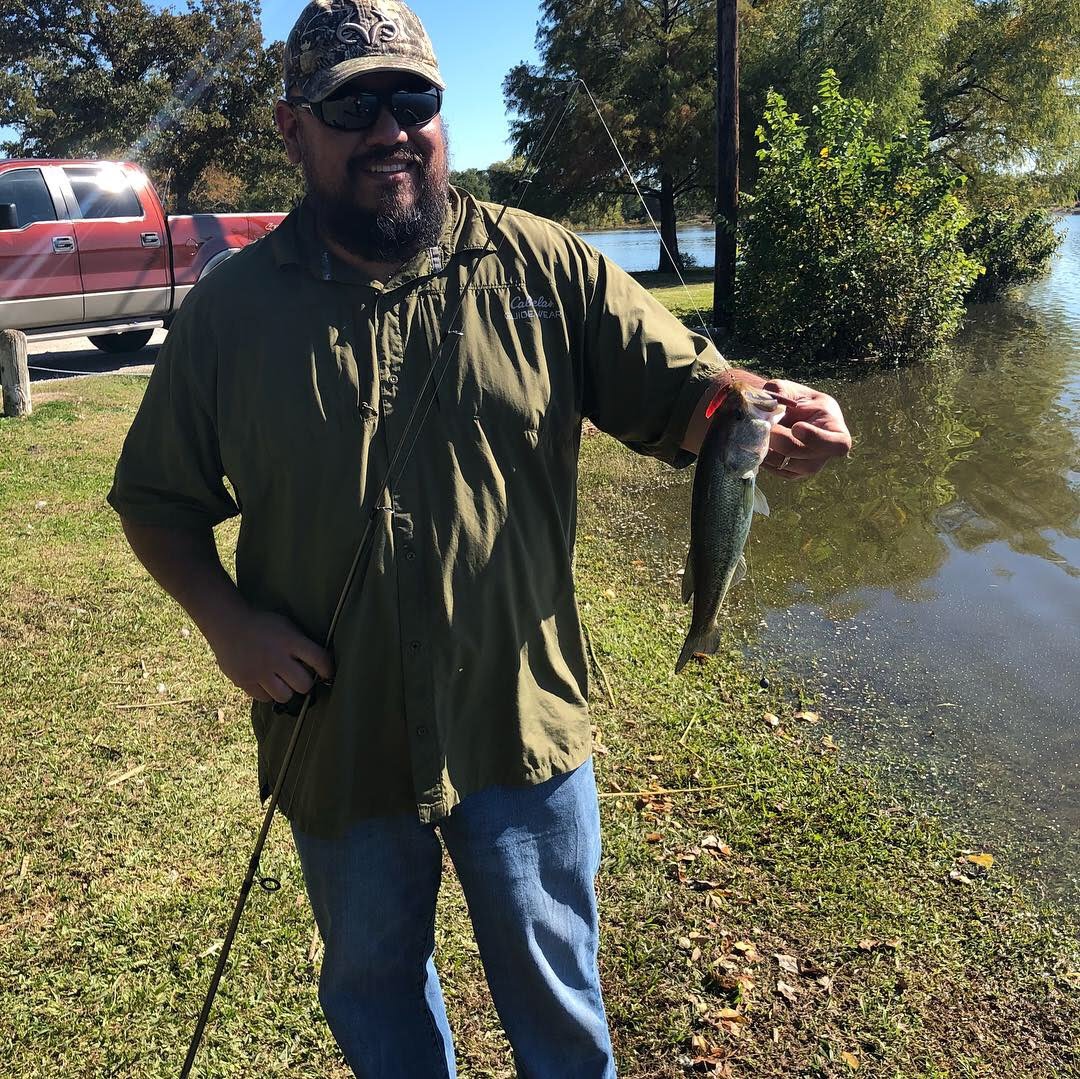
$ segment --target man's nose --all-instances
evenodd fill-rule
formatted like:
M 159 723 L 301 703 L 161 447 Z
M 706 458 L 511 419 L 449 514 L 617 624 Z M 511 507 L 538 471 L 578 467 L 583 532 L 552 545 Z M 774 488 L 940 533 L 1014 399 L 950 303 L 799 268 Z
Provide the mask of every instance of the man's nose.
M 372 144 L 390 146 L 406 143 L 408 139 L 408 135 L 398 123 L 389 109 L 383 106 L 380 110 L 376 121 L 367 134 L 367 143 Z

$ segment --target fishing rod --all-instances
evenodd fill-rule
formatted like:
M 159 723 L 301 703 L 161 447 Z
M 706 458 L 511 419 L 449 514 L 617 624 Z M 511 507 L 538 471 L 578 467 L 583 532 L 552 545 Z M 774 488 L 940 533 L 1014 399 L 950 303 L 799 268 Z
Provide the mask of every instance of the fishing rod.
M 507 238 L 503 236 L 493 248 L 489 246 L 511 204 L 505 203 L 489 231 L 487 243 L 475 260 L 463 287 L 426 379 L 382 479 L 327 631 L 323 648 L 330 651 L 340 617 L 355 583 L 362 589 L 370 563 L 377 521 L 390 507 L 383 504 L 408 462 L 445 375 L 457 352 L 463 333 L 457 327 L 469 286 L 485 256 L 499 253 Z M 296 715 L 295 723 L 234 908 L 179 1079 L 188 1079 L 194 1065 L 245 907 L 256 880 L 266 893 L 280 890 L 280 881 L 272 876 L 259 876 L 260 859 L 273 822 L 283 787 L 319 683 L 315 683 L 298 703 L 299 693 L 281 710 Z M 530 160 L 523 166 L 516 206 L 523 200 L 576 96 L 577 88 L 557 96 L 568 95 L 561 114 L 547 124 L 533 153 L 536 163 L 529 176 Z M 308 738 L 296 777 L 302 772 L 310 744 Z

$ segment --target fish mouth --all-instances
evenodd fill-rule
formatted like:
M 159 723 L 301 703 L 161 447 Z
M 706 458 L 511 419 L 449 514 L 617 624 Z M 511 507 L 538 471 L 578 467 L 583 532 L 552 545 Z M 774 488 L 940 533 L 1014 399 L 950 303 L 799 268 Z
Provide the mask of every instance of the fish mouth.
M 743 392 L 745 400 L 756 409 L 766 412 L 772 412 L 782 407 L 782 402 L 768 391 L 761 389 L 749 389 Z

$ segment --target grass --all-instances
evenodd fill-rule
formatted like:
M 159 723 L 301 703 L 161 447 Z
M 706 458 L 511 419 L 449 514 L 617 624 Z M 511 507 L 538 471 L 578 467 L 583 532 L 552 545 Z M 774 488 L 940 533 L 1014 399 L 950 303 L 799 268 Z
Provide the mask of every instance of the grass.
M 601 875 L 602 973 L 621 1075 L 633 1079 L 700 1074 L 762 1076 L 980 1077 L 1078 1075 L 1080 960 L 1073 912 L 1040 906 L 1017 880 L 1024 868 L 1000 861 L 987 871 L 964 859 L 977 843 L 944 830 L 915 794 L 884 789 L 869 770 L 833 750 L 843 732 L 795 717 L 813 703 L 806 689 L 745 665 L 736 638 L 712 662 L 676 679 L 671 672 L 686 622 L 671 568 L 658 565 L 646 528 L 635 523 L 636 492 L 667 481 L 663 469 L 595 436 L 584 442 L 578 576 L 584 617 L 615 697 L 594 701 L 605 845 Z M 111 377 L 57 383 L 29 420 L 0 421 L 0 758 L 0 1062 L 0 1076 L 153 1079 L 177 1074 L 258 824 L 253 745 L 244 698 L 216 672 L 209 649 L 135 562 L 103 500 L 118 449 L 146 383 L 137 378 Z M 311 918 L 286 828 L 278 822 L 262 865 L 284 882 L 277 896 L 253 893 L 197 1069 L 201 1077 L 348 1076 L 318 1012 Z M 508 1077 L 514 1073 L 485 988 L 459 890 L 450 873 L 440 898 L 439 958 L 463 1076 Z M 632 794 L 657 789 L 714 788 L 690 794 Z M 218 541 L 231 551 L 236 530 L 226 527 Z

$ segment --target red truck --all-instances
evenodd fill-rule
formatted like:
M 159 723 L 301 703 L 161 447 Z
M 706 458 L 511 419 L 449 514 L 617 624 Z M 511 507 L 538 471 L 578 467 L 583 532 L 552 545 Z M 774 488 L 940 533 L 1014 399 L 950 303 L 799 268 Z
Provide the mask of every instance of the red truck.
M 239 249 L 267 234 L 283 219 L 284 214 L 198 214 L 191 216 L 166 216 L 151 181 L 137 166 L 122 161 L 0 159 L 0 329 L 18 329 L 34 340 L 88 336 L 97 347 L 108 352 L 134 351 L 146 344 L 155 328 L 166 327 L 195 282 Z

